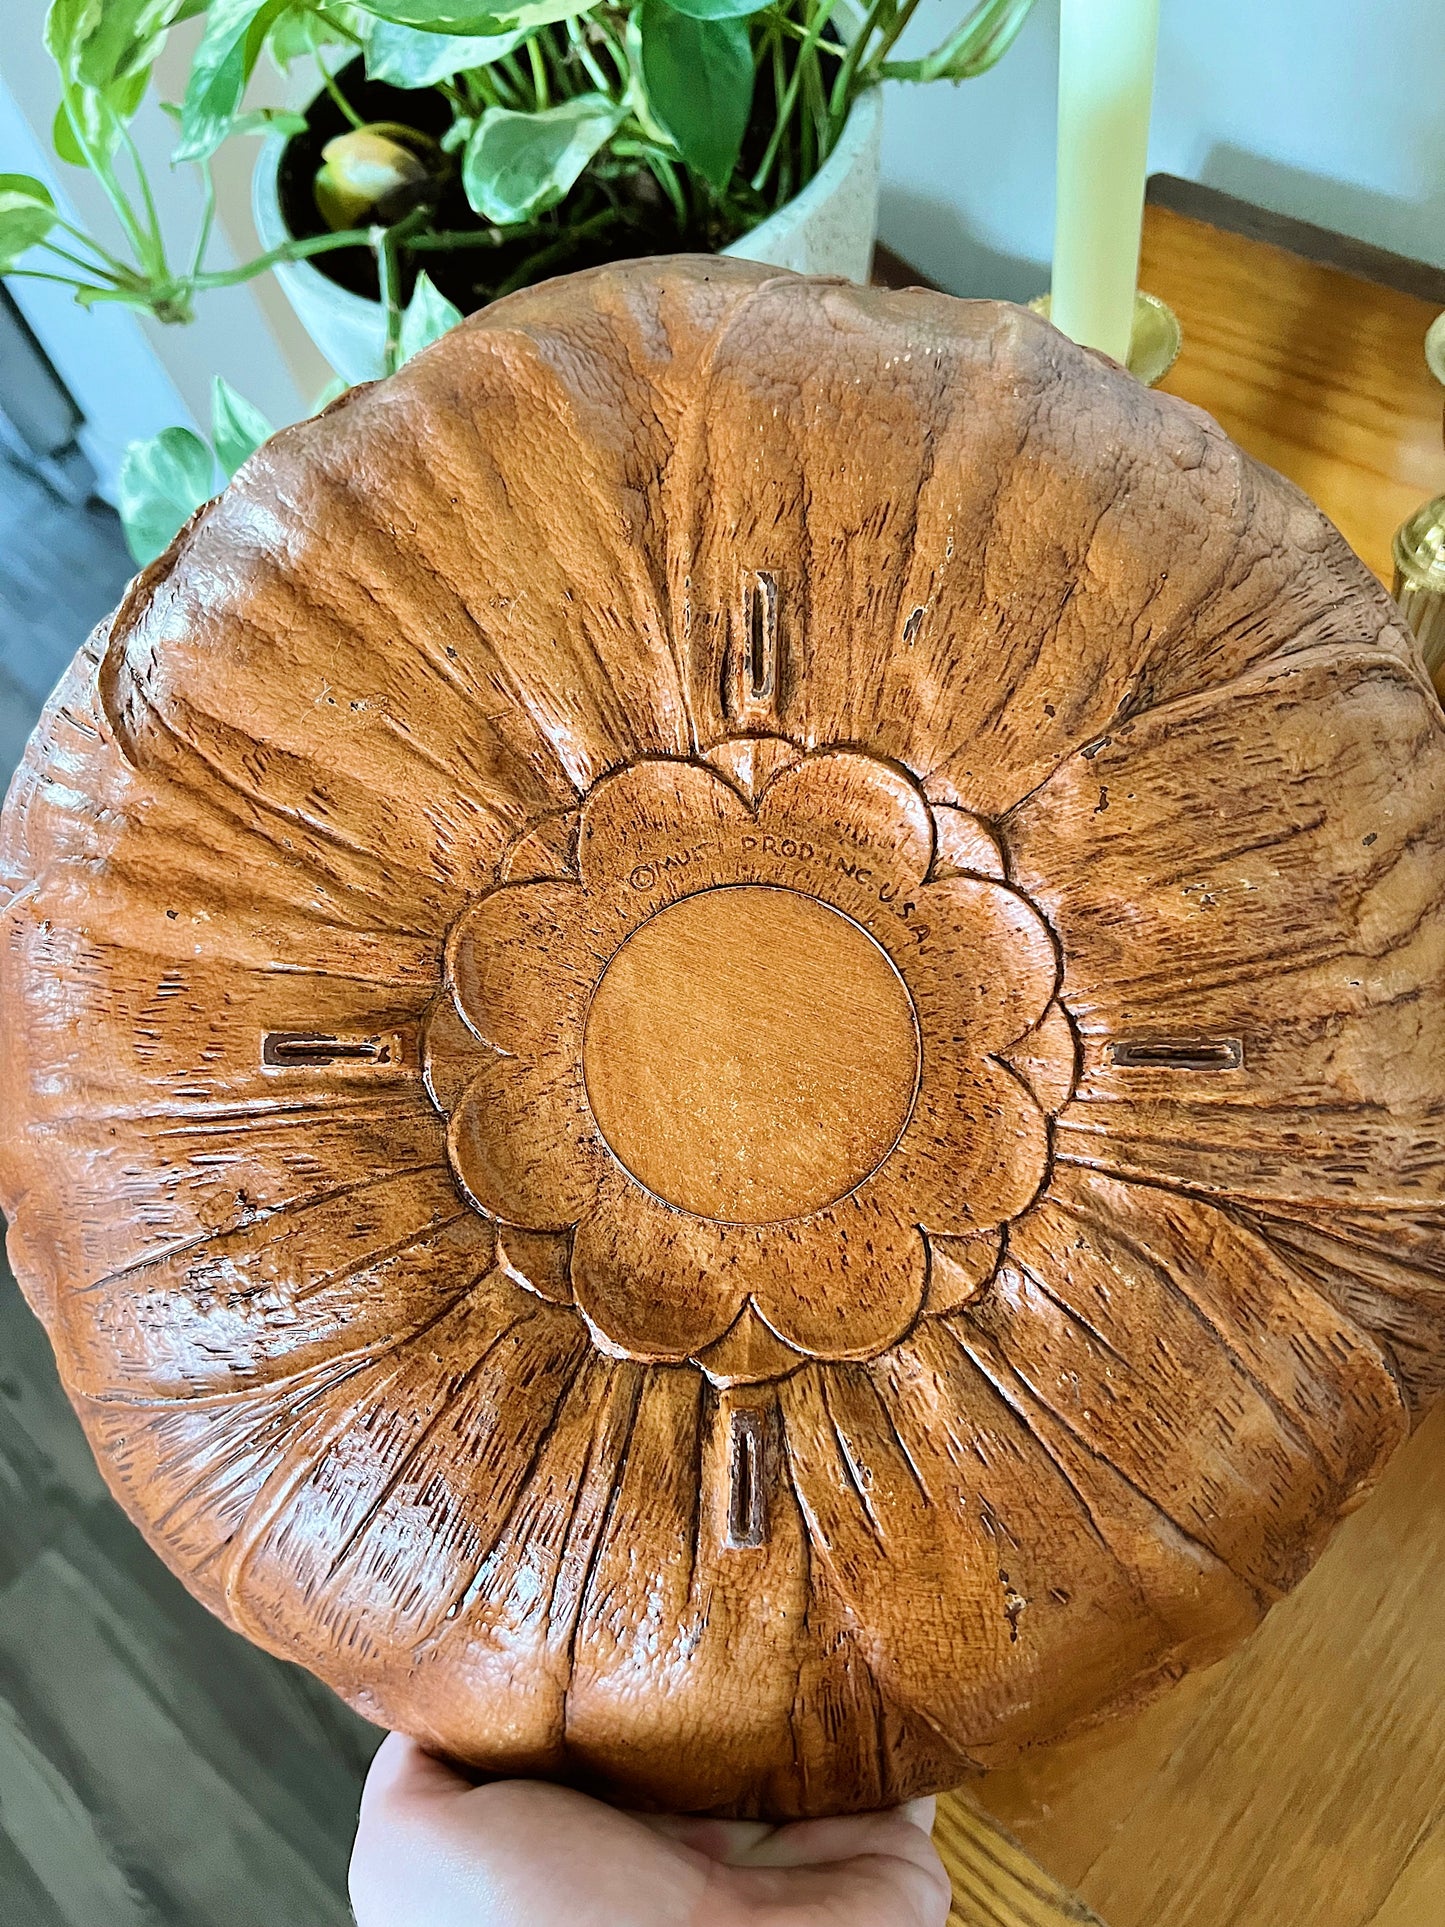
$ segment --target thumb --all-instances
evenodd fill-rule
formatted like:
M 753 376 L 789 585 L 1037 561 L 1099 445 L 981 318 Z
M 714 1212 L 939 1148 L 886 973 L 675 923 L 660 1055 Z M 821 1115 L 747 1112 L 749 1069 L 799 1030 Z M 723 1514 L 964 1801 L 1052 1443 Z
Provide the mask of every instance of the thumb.
M 780 1828 L 739 1854 L 727 1869 L 715 1871 L 720 1886 L 725 1880 L 739 1899 L 792 1910 L 833 1927 L 945 1927 L 952 1904 L 951 1883 L 923 1822 L 931 1822 L 931 1801 L 907 1810 L 804 1823 Z

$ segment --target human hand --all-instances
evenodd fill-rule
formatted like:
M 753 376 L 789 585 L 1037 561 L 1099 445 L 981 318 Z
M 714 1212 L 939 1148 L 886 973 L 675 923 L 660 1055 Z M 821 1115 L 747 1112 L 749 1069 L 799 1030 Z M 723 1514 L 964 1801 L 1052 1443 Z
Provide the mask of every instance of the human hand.
M 895 1811 L 782 1825 L 626 1814 L 577 1792 L 537 1782 L 502 1780 L 475 1786 L 395 1733 L 382 1744 L 367 1779 L 349 1874 L 357 1927 L 944 1927 L 950 1905 L 949 1882 L 929 1836 L 934 1802 L 917 1800 Z

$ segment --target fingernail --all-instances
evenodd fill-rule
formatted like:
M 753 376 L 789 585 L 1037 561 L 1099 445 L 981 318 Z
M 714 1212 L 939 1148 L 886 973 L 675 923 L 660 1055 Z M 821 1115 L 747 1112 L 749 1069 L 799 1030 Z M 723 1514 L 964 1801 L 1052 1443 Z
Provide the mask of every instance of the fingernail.
M 931 1835 L 936 1815 L 936 1799 L 931 1796 L 907 1801 L 898 1809 L 903 1817 L 927 1835 Z

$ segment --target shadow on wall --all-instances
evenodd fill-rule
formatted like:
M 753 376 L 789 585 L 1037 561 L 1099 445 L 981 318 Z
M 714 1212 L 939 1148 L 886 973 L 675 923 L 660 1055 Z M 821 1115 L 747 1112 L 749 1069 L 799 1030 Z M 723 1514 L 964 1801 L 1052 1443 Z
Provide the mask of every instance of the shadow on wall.
M 1435 191 L 1417 202 L 1378 193 L 1355 183 L 1316 175 L 1228 144 L 1211 146 L 1198 177 L 1203 183 L 1270 210 L 1445 268 L 1445 117 L 1440 116 L 1436 154 L 1428 159 L 1424 176 L 1435 184 Z
M 937 198 L 908 191 L 885 181 L 880 206 L 880 239 L 910 265 L 952 294 L 969 297 L 989 297 L 1024 303 L 1046 290 L 1049 282 L 1049 262 L 1010 255 L 976 238 L 962 218 L 957 207 Z
M 1443 115 L 1437 190 L 1422 201 L 1408 202 L 1352 183 L 1317 175 L 1225 143 L 1212 146 L 1197 177 L 1202 183 L 1262 208 L 1445 268 L 1445 119 Z M 1049 287 L 1050 262 L 1007 253 L 976 237 L 954 204 L 884 182 L 880 213 L 880 239 L 911 266 L 952 294 L 1027 302 Z M 1419 236 L 1435 235 L 1435 246 L 1420 251 Z

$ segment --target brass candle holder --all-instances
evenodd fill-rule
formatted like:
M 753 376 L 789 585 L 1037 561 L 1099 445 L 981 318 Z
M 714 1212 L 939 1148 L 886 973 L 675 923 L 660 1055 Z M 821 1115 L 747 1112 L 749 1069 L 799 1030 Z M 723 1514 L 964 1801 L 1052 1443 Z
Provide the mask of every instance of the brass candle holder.
M 1422 506 L 1398 528 L 1393 539 L 1394 576 L 1393 593 L 1419 645 L 1428 670 L 1438 690 L 1445 698 L 1445 492 Z M 1445 314 L 1439 316 L 1426 334 L 1425 349 L 1427 362 L 1437 379 L 1445 387 Z
M 1154 386 L 1166 376 L 1177 359 L 1182 347 L 1182 329 L 1177 316 L 1167 304 L 1156 296 L 1140 290 L 1136 292 L 1127 368 L 1145 386 Z M 1050 317 L 1051 297 L 1045 293 L 1031 301 L 1028 307 L 1046 318 Z

